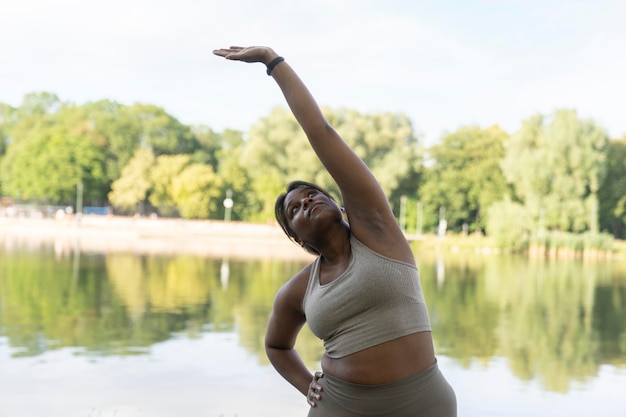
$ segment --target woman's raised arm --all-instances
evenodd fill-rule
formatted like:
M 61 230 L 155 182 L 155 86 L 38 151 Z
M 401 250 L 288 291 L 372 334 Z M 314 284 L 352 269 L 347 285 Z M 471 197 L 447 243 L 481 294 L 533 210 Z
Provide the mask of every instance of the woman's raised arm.
M 215 50 L 214 54 L 233 60 L 248 62 L 261 62 L 267 66 L 273 64 L 269 72 L 281 89 L 289 107 L 305 133 L 313 149 L 322 163 L 339 187 L 352 231 L 366 245 L 385 254 L 391 254 L 395 258 L 413 257 L 409 247 L 389 205 L 388 200 L 378 182 L 366 165 L 362 161 L 327 122 L 320 108 L 308 89 L 286 60 L 281 61 L 279 55 L 271 48 L 254 46 L 252 47 L 233 47 Z

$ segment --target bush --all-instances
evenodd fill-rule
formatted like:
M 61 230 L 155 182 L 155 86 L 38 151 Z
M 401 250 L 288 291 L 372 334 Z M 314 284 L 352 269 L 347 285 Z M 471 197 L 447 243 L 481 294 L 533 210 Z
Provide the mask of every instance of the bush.
M 487 215 L 487 234 L 492 237 L 495 243 L 500 249 L 514 251 L 524 251 L 528 249 L 532 230 L 532 219 L 525 207 L 520 204 L 508 200 L 504 200 L 489 207 Z

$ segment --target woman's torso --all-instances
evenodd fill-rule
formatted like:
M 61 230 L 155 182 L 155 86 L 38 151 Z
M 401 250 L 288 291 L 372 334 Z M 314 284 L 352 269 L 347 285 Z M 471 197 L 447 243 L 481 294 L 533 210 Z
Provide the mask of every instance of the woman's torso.
M 310 328 L 327 333 L 337 331 L 345 336 L 347 344 L 357 340 L 366 340 L 378 332 L 373 329 L 378 326 L 395 328 L 394 322 L 401 326 L 400 334 L 377 341 L 372 340 L 370 347 L 361 344 L 362 349 L 349 351 L 342 355 L 336 355 L 340 351 L 324 354 L 322 361 L 322 371 L 345 381 L 361 384 L 383 384 L 403 379 L 428 367 L 435 361 L 431 332 L 428 317 L 423 300 L 417 270 L 407 262 L 394 260 L 374 252 L 356 239 L 351 239 L 353 262 L 344 262 L 343 270 L 325 270 L 319 261 L 311 270 L 308 284 L 307 299 L 312 302 L 308 291 L 321 291 L 313 304 L 307 304 L 323 310 L 309 310 Z M 338 321 L 337 328 L 319 328 L 319 323 L 311 320 L 326 309 L 336 318 L 341 317 L 342 305 L 354 303 L 368 298 L 367 293 L 359 293 L 349 287 L 353 285 L 363 286 L 363 279 L 368 279 L 368 272 L 378 271 L 378 278 L 370 277 L 377 284 L 370 290 L 381 294 L 405 280 L 405 285 L 400 287 L 401 292 L 418 292 L 414 297 L 407 297 L 407 302 L 413 305 L 407 311 L 404 307 L 393 316 L 387 316 L 383 319 L 377 315 L 365 314 L 365 320 L 359 319 L 359 323 L 351 322 L 355 327 L 347 326 L 342 329 Z M 408 333 L 406 323 L 413 322 L 413 317 L 423 324 L 415 323 L 414 330 Z M 395 268 L 400 271 L 398 276 L 382 266 Z M 361 294 L 358 300 L 345 296 L 346 291 L 352 295 Z M 362 332 L 346 337 L 349 332 L 360 328 Z M 415 303 L 423 305 L 421 310 L 414 310 Z M 371 262 L 382 263 L 381 270 Z M 339 278 L 338 284 L 328 285 Z M 409 310 L 417 316 L 406 315 Z M 393 304 L 397 304 L 397 300 L 388 300 Z M 348 315 L 355 313 L 348 308 Z M 389 282 L 395 278 L 402 280 Z M 337 296 L 338 300 L 330 300 Z M 369 307 L 365 310 L 372 312 Z
M 419 332 L 386 342 L 341 358 L 334 359 L 324 355 L 321 362 L 323 372 L 345 381 L 353 383 L 370 385 L 379 384 L 384 384 L 401 380 L 426 368 L 435 362 L 435 358 L 431 332 Z

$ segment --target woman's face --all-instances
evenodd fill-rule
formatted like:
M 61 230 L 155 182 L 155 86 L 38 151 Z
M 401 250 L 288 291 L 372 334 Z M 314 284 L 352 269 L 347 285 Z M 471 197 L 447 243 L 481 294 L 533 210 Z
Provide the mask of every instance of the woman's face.
M 308 242 L 314 241 L 314 237 L 324 230 L 322 226 L 330 220 L 342 219 L 340 208 L 332 198 L 317 189 L 309 187 L 298 187 L 288 193 L 284 201 L 285 213 L 289 225 L 298 236 L 301 241 Z

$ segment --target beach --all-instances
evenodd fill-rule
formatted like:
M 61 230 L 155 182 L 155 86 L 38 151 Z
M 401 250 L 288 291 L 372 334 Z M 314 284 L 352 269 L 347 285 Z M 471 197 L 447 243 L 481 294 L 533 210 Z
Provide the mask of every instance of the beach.
M 78 249 L 82 252 L 91 253 L 121 252 L 143 254 L 191 254 L 199 256 L 238 258 L 272 258 L 305 260 L 314 258 L 297 245 L 289 240 L 280 227 L 274 223 L 264 224 L 230 221 L 167 219 L 158 218 L 86 215 L 79 219 L 73 216 L 67 216 L 61 219 L 42 219 L 0 217 L 0 245 L 6 252 L 15 247 L 36 249 L 52 245 L 55 251 L 66 252 Z

